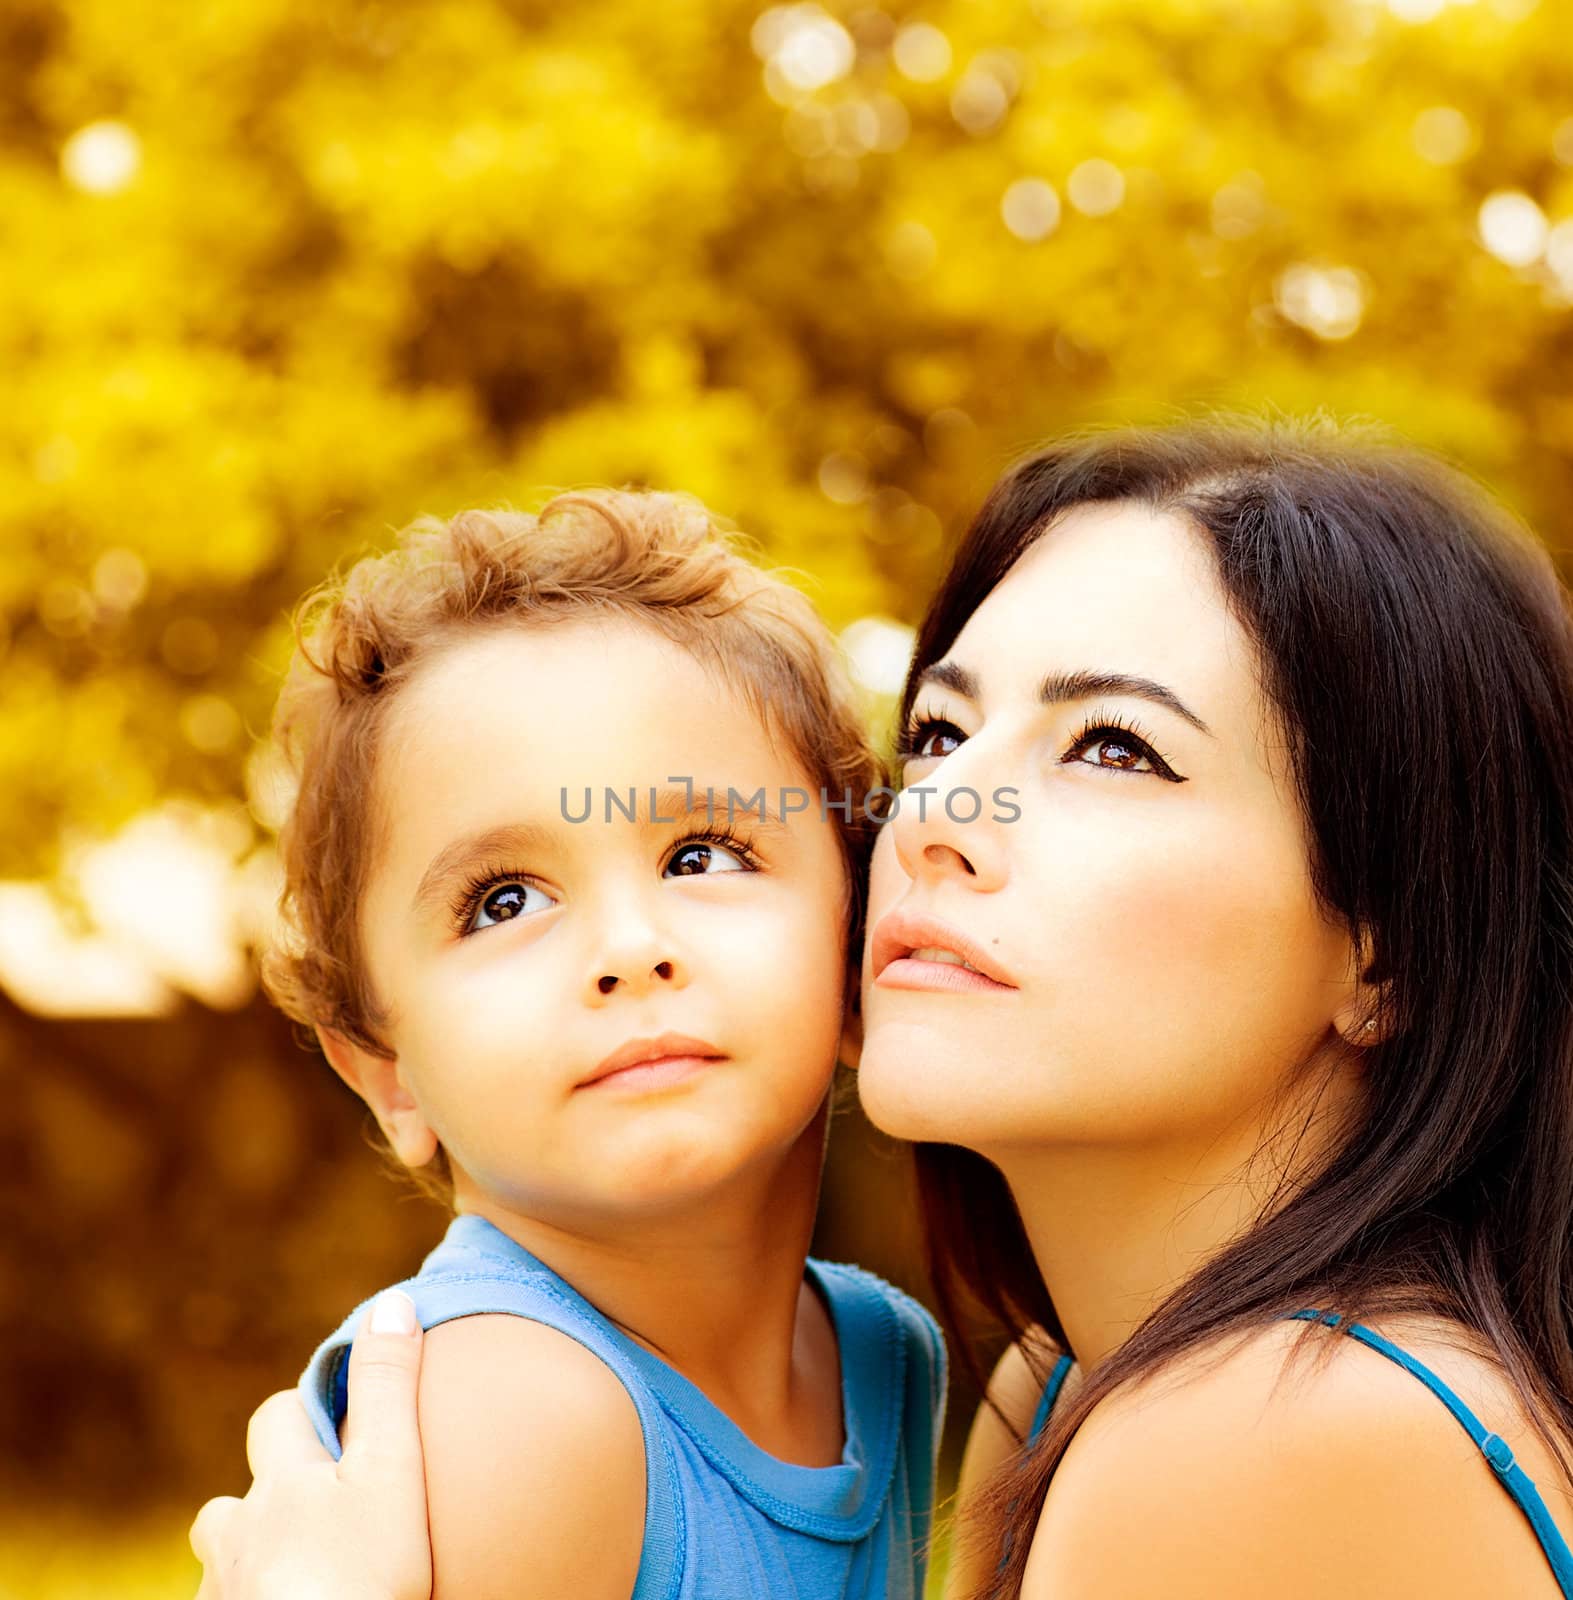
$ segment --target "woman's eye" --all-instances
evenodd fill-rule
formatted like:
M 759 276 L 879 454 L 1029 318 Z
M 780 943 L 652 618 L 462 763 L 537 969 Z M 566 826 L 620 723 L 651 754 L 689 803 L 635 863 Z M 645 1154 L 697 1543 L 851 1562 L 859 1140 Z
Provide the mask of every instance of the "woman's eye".
M 693 841 L 680 846 L 669 861 L 665 875 L 677 876 L 710 875 L 727 872 L 748 870 L 748 866 L 734 850 L 712 841 Z
M 497 923 L 512 920 L 528 912 L 538 911 L 554 903 L 544 892 L 536 886 L 516 881 L 508 881 L 496 885 L 477 904 L 470 926 L 471 930 Z M 538 897 L 538 903 L 531 901 L 530 896 Z M 489 916 L 490 922 L 480 920 Z
M 1081 736 L 1064 759 L 1107 769 L 1156 772 L 1145 746 L 1131 736 L 1115 729 L 1094 729 Z M 1099 752 L 1095 759 L 1087 760 L 1083 752 Z
M 914 722 L 902 742 L 901 754 L 904 760 L 943 759 L 965 742 L 965 737 L 955 725 L 938 719 L 926 718 Z

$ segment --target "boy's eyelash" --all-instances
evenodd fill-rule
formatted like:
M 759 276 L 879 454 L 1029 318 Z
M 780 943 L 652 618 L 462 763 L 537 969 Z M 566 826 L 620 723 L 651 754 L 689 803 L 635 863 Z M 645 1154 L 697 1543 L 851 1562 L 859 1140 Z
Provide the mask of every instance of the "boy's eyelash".
M 463 935 L 480 902 L 491 889 L 510 882 L 539 888 L 530 874 L 512 870 L 500 865 L 487 865 L 475 871 L 454 896 L 450 905 L 450 913 L 457 930 Z
M 674 841 L 668 856 L 674 855 L 685 845 L 698 842 L 719 844 L 737 854 L 751 870 L 758 870 L 763 864 L 755 849 L 754 837 L 725 828 L 695 830 Z
M 469 877 L 450 902 L 450 914 L 457 929 L 464 934 L 479 905 L 491 889 L 510 883 L 540 887 L 532 874 L 495 863 L 482 866 Z M 668 859 L 686 845 L 697 842 L 719 844 L 737 854 L 751 870 L 758 870 L 762 863 L 754 850 L 754 838 L 724 829 L 693 831 L 674 841 L 668 854 Z
M 1143 729 L 1133 720 L 1114 710 L 1099 708 L 1089 713 L 1069 747 L 1071 752 L 1096 741 L 1096 736 L 1121 735 L 1151 762 L 1156 773 L 1170 781 L 1184 782 L 1153 747 Z M 959 727 L 952 720 L 937 716 L 914 717 L 897 737 L 897 759 L 904 761 L 918 758 L 918 752 L 930 732 L 939 729 L 947 729 L 964 738 Z

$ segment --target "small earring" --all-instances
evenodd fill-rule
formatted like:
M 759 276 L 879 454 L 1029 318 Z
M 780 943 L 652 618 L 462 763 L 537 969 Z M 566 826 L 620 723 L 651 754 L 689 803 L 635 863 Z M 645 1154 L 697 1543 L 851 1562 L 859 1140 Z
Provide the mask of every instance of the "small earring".
M 1377 1026 L 1375 1019 L 1370 1019 L 1363 1024 L 1362 1031 L 1369 1031 Z

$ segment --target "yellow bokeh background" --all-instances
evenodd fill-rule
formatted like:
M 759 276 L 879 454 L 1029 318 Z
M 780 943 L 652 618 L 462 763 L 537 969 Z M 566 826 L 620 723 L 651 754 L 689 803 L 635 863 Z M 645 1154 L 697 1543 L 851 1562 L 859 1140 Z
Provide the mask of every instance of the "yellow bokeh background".
M 640 483 L 695 492 L 793 571 L 843 636 L 878 720 L 947 552 L 992 479 L 1016 453 L 1062 428 L 1226 405 L 1375 418 L 1469 467 L 1518 509 L 1561 556 L 1573 542 L 1573 68 L 1566 8 L 1552 0 L 936 0 L 912 4 L 464 0 L 8 0 L 0 20 L 0 340 L 7 391 L 0 415 L 0 1171 L 6 1221 L 0 1256 L 0 1597 L 194 1591 L 183 1528 L 204 1495 L 244 1489 L 243 1420 L 363 1292 L 412 1268 L 443 1219 L 397 1191 L 365 1148 L 358 1110 L 257 995 L 251 954 L 270 914 L 278 782 L 257 749 L 290 641 L 288 608 L 314 582 L 419 513 L 540 500 L 565 485 Z M 847 1112 L 816 1249 L 861 1260 L 923 1292 L 899 1157 Z M 954 1394 L 947 1478 L 971 1390 Z

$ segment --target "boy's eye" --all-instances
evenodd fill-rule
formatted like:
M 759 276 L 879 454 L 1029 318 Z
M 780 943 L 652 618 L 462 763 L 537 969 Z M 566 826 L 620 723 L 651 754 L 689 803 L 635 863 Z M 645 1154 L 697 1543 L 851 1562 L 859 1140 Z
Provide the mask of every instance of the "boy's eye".
M 533 885 L 517 881 L 501 882 L 477 903 L 470 927 L 477 928 L 513 919 L 528 912 L 537 911 L 554 903 L 542 890 Z M 532 903 L 530 896 L 538 897 L 538 903 Z M 482 920 L 489 917 L 490 922 Z
M 697 840 L 682 844 L 674 853 L 668 864 L 666 876 L 713 875 L 717 873 L 749 870 L 748 865 L 736 852 L 714 841 Z

